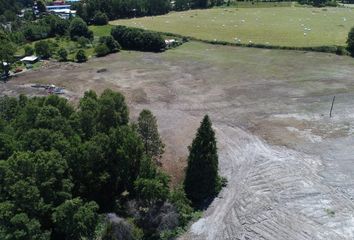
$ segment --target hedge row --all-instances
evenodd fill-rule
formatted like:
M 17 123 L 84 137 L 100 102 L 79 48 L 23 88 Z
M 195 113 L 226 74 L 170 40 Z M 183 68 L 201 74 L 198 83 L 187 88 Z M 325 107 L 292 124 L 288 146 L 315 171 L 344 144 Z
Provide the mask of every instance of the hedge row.
M 167 36 L 179 38 L 183 39 L 183 41 L 187 41 L 189 40 L 202 42 L 210 44 L 231 46 L 246 47 L 258 48 L 269 49 L 290 50 L 305 51 L 319 52 L 332 53 L 339 55 L 349 55 L 348 50 L 347 52 L 346 47 L 342 46 L 331 45 L 327 46 L 323 46 L 303 47 L 279 46 L 277 45 L 259 44 L 252 43 L 248 44 L 242 43 L 235 43 L 224 41 L 199 39 L 194 37 L 179 35 L 181 34 L 177 34 L 166 32 L 156 32 L 162 35 Z
M 112 29 L 111 34 L 115 40 L 119 42 L 123 49 L 146 51 L 159 52 L 163 51 L 166 47 L 165 42 L 160 33 L 145 30 L 141 29 L 128 27 L 124 26 L 117 26 Z

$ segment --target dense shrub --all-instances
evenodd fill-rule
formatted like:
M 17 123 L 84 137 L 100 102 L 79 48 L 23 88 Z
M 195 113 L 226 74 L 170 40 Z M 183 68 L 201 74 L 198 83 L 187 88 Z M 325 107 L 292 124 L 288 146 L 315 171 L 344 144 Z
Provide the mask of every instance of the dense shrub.
M 165 41 L 159 33 L 148 31 L 141 29 L 133 28 L 122 26 L 117 26 L 111 30 L 111 34 L 115 40 L 119 42 L 124 49 L 136 50 L 145 51 L 159 52 L 164 50 L 166 46 Z
M 86 62 L 87 61 L 87 57 L 84 50 L 81 49 L 77 52 L 76 57 L 77 62 L 82 63 L 82 62 Z
M 26 57 L 27 56 L 30 56 L 34 54 L 34 50 L 32 46 L 28 45 L 27 44 L 24 48 Z
M 107 24 L 109 20 L 106 14 L 99 11 L 94 15 L 94 16 L 92 20 L 92 23 L 95 25 L 105 25 Z
M 77 17 L 71 21 L 69 28 L 69 32 L 71 39 L 76 40 L 80 37 L 84 37 L 90 39 L 94 38 L 93 37 L 93 32 L 89 30 L 87 25 L 82 19 Z
M 67 58 L 68 54 L 65 48 L 60 48 L 57 53 L 58 56 L 60 61 L 67 61 Z
M 100 38 L 99 41 L 101 44 L 105 44 L 108 48 L 110 52 L 118 52 L 121 48 L 120 44 L 111 36 L 104 36 Z
M 38 56 L 44 59 L 47 59 L 51 57 L 52 53 L 51 54 L 50 43 L 49 45 L 48 41 L 40 41 L 35 43 L 35 51 Z
M 131 1 L 109 0 L 89 0 L 85 1 L 81 1 L 75 4 L 73 8 L 77 10 L 77 14 L 87 22 L 92 22 L 92 18 L 97 12 L 101 12 L 107 15 L 108 18 L 111 19 L 123 18 L 140 16 L 151 15 L 166 14 L 170 9 L 171 4 L 169 0 L 147 0 Z
M 40 19 L 39 21 L 35 22 L 28 22 L 19 29 L 19 32 L 21 32 L 26 40 L 31 41 L 33 41 L 43 39 L 50 37 L 53 37 L 57 35 L 62 36 L 66 34 L 69 26 L 69 20 L 64 20 L 54 15 L 49 15 Z
M 129 222 L 124 219 L 117 216 L 116 214 L 110 213 L 111 214 L 107 214 L 107 220 L 106 226 L 102 235 L 102 240 L 138 240 L 142 239 L 143 235 L 143 234 L 140 229 L 137 229 L 137 228 L 133 223 Z
M 350 31 L 348 35 L 347 42 L 347 46 L 348 44 L 347 48 L 349 52 L 353 57 L 354 55 L 354 26 Z
M 97 57 L 102 57 L 107 55 L 111 52 L 110 51 L 106 44 L 102 44 L 102 43 L 98 45 L 95 48 L 95 52 Z
M 86 48 L 89 43 L 90 45 L 90 40 L 87 38 L 82 36 L 77 39 L 77 44 L 78 42 L 79 47 L 84 48 Z

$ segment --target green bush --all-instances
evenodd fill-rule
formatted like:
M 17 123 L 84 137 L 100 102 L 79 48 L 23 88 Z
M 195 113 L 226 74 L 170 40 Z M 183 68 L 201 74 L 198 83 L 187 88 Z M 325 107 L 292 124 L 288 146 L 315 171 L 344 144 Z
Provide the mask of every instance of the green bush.
M 354 57 L 354 26 L 350 31 L 348 35 L 347 42 L 347 49 L 352 56 Z
M 77 44 L 78 42 L 79 47 L 84 48 L 86 48 L 87 45 L 90 44 L 90 40 L 87 38 L 82 36 L 77 39 Z
M 132 28 L 124 26 L 117 26 L 111 30 L 111 34 L 115 40 L 116 40 L 121 44 L 123 48 L 133 50 L 147 51 L 158 52 L 163 51 L 166 47 L 165 41 L 159 33 L 149 31 L 141 29 L 136 28 Z
M 95 47 L 95 52 L 97 57 L 102 57 L 107 55 L 111 52 L 110 51 L 106 44 L 102 44 L 103 43 L 99 44 L 99 45 Z
M 34 54 L 34 50 L 32 46 L 28 45 L 27 44 L 24 48 L 25 52 L 25 56 L 30 56 Z
M 77 52 L 76 57 L 77 62 L 82 63 L 82 62 L 86 62 L 87 61 L 87 57 L 84 50 L 81 49 Z
M 89 39 L 93 39 L 93 32 L 89 30 L 87 25 L 82 19 L 77 17 L 72 20 L 69 27 L 69 32 L 71 39 L 76 40 L 80 37 L 84 37 Z
M 101 44 L 105 44 L 108 48 L 110 52 L 117 52 L 121 50 L 121 47 L 119 43 L 111 36 L 102 36 L 104 37 L 100 37 L 99 41 Z
M 60 61 L 67 61 L 67 58 L 68 54 L 65 48 L 60 48 L 57 53 L 58 56 Z
M 108 24 L 108 20 L 109 20 L 106 14 L 99 11 L 94 15 L 92 22 L 95 25 L 104 25 Z
M 50 46 L 48 42 L 49 41 L 40 41 L 35 43 L 35 51 L 37 55 L 44 59 L 46 59 L 50 58 L 52 54 L 51 51 Z

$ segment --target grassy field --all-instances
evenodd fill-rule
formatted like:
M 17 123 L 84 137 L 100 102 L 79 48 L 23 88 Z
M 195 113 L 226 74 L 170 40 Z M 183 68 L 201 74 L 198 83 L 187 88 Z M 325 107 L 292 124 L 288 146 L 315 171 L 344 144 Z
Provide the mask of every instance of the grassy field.
M 104 36 L 109 36 L 111 32 L 111 30 L 113 26 L 112 25 L 96 26 L 93 25 L 89 26 L 89 29 L 93 31 L 94 35 L 95 36 L 99 37 Z
M 205 10 L 194 10 L 183 12 L 175 12 L 165 15 L 154 17 L 147 17 L 112 21 L 111 24 L 116 25 L 125 25 L 158 31 L 174 33 L 206 40 L 214 40 L 238 43 L 251 43 L 295 47 L 306 47 L 336 45 L 345 45 L 346 39 L 350 28 L 354 26 L 354 9 L 346 8 L 321 8 L 287 7 L 261 8 L 216 8 Z

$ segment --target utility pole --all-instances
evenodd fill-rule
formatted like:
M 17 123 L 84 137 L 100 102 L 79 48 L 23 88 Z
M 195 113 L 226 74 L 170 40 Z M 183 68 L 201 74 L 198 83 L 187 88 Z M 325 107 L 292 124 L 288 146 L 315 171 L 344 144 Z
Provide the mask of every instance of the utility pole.
M 332 116 L 332 112 L 334 104 L 335 99 L 335 95 L 332 100 L 332 102 L 330 110 L 330 119 Z

